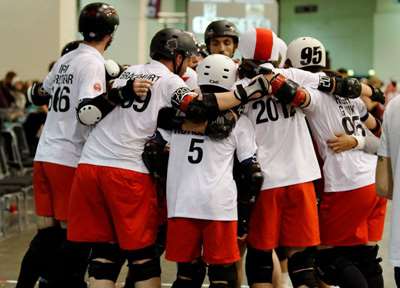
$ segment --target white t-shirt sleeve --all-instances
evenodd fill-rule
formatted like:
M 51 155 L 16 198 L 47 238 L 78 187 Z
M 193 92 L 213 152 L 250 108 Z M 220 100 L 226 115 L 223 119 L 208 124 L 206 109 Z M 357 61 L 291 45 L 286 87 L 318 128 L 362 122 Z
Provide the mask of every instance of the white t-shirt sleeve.
M 82 67 L 79 73 L 79 78 L 78 99 L 80 100 L 86 98 L 93 98 L 105 92 L 106 91 L 105 82 L 105 69 L 104 65 L 100 62 L 91 62 L 89 63 L 82 63 Z
M 380 143 L 377 154 L 384 157 L 390 157 L 390 151 L 389 140 L 387 136 L 388 134 L 389 136 L 388 125 L 388 114 L 390 113 L 389 111 L 385 111 L 383 118 L 382 128 L 382 132 L 380 138 Z
M 310 113 L 312 113 L 316 111 L 321 107 L 322 107 L 322 102 L 325 100 L 322 98 L 327 97 L 332 97 L 332 96 L 322 93 L 318 90 L 313 88 L 309 88 L 308 87 L 304 88 L 309 92 L 310 97 L 310 101 L 308 105 L 302 109 L 306 112 Z
M 57 66 L 55 65 L 54 64 L 52 70 L 48 73 L 43 82 L 42 88 L 48 93 L 52 93 L 51 89 L 54 82 L 55 74 L 57 74 L 53 71 L 55 71 L 54 66 Z
M 358 111 L 359 111 L 360 119 L 363 121 L 367 120 L 368 116 L 368 112 L 367 108 L 365 104 L 360 98 L 356 98 L 355 101 L 356 106 Z
M 305 86 L 314 88 L 318 88 L 320 74 L 318 73 L 313 73 L 299 69 L 295 68 L 290 68 L 288 69 L 274 69 L 274 72 L 277 73 L 281 74 L 287 78 L 295 82 L 299 85 L 301 86 Z
M 253 126 L 250 120 L 244 115 L 242 115 L 237 122 L 235 127 L 233 131 L 233 135 L 236 143 L 236 152 L 239 162 L 241 162 L 249 158 L 253 157 L 256 153 L 257 149 L 255 137 L 255 131 Z

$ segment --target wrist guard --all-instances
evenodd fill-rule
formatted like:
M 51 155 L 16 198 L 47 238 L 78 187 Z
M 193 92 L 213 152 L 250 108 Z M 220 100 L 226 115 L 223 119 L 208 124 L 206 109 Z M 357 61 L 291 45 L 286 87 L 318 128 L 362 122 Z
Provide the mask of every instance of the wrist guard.
M 234 92 L 235 97 L 239 100 L 240 100 L 242 104 L 245 104 L 252 100 L 268 95 L 270 83 L 265 79 L 263 75 L 260 75 L 253 79 L 248 86 L 245 87 L 244 88 L 242 84 L 236 85 Z
M 371 100 L 379 103 L 383 105 L 385 104 L 385 97 L 383 92 L 379 89 L 374 87 L 375 86 L 369 85 L 368 85 L 371 89 L 372 90 L 372 94 L 370 98 Z
M 306 98 L 306 92 L 295 82 L 287 78 L 280 74 L 277 74 L 271 79 L 272 93 L 281 103 L 286 104 L 290 104 L 295 107 L 301 106 L 305 102 Z

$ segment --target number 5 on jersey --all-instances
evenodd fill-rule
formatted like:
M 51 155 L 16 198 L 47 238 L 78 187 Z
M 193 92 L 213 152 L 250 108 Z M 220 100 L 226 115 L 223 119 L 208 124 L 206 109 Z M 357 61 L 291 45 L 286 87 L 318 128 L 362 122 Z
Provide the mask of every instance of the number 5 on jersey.
M 200 163 L 203 157 L 203 152 L 202 148 L 200 144 L 203 143 L 204 143 L 204 139 L 192 138 L 191 141 L 189 149 L 190 155 L 188 155 L 188 161 L 193 164 L 197 164 Z

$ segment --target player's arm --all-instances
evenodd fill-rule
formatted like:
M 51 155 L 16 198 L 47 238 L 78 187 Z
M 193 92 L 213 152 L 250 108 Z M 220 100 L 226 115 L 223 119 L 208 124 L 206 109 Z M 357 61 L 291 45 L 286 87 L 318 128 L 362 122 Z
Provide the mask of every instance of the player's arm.
M 247 234 L 249 217 L 250 217 L 251 209 L 261 189 L 264 180 L 260 165 L 257 161 L 255 156 L 250 158 L 246 159 L 239 164 L 240 178 L 238 181 L 240 181 L 239 185 L 238 194 L 238 236 L 241 237 Z
M 126 82 L 125 86 L 110 89 L 106 92 L 99 95 L 93 98 L 82 98 L 77 108 L 77 114 L 79 121 L 83 124 L 88 126 L 96 124 L 100 121 L 117 106 L 130 101 L 136 97 L 141 97 L 137 94 L 142 95 L 144 90 L 148 91 L 149 85 L 152 85 L 146 80 L 142 80 L 138 79 L 132 80 L 131 79 Z M 142 88 L 145 86 L 147 88 Z
M 382 197 L 389 198 L 387 199 L 392 199 L 393 189 L 393 180 L 391 164 L 391 160 L 389 157 L 379 156 L 378 157 L 378 158 L 376 170 L 376 186 L 377 194 Z
M 182 112 L 172 107 L 165 107 L 159 110 L 157 122 L 157 127 L 167 130 L 181 130 L 194 133 L 198 133 L 203 134 L 208 136 L 214 140 L 220 140 L 228 137 L 232 131 L 235 126 L 236 122 L 238 118 L 237 114 L 231 110 L 220 112 L 216 119 L 202 122 L 198 123 L 188 120 Z
M 210 119 L 212 120 L 216 118 L 220 111 L 224 111 L 239 105 L 244 104 L 250 101 L 266 95 L 270 94 L 270 89 L 269 80 L 273 77 L 272 73 L 267 75 L 260 75 L 254 78 L 252 82 L 248 86 L 238 85 L 235 88 L 233 92 L 211 93 L 206 93 L 200 96 L 193 93 L 188 89 L 184 94 L 180 93 L 172 98 L 172 106 L 184 112 L 187 118 L 195 122 L 203 122 Z
M 30 102 L 35 105 L 40 106 L 44 105 L 48 105 L 50 100 L 51 96 L 43 87 L 43 83 L 39 82 L 34 82 L 31 87 L 28 88 L 27 93 L 27 97 Z
M 367 133 L 367 136 L 357 135 L 348 135 L 344 133 L 342 134 L 338 134 L 334 137 L 328 140 L 327 144 L 330 149 L 336 153 L 340 153 L 349 150 L 353 149 L 362 150 L 369 154 L 377 154 L 378 146 L 379 148 L 380 139 L 371 133 Z

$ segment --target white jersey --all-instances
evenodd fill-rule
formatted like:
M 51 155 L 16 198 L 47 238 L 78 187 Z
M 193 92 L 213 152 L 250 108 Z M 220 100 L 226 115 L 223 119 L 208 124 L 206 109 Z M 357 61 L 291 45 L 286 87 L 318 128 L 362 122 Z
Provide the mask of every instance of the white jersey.
M 394 97 L 387 106 L 383 118 L 381 141 L 378 151 L 378 155 L 390 158 L 393 178 L 393 192 L 391 222 L 390 254 L 389 257 L 393 265 L 400 268 L 400 227 L 399 223 L 400 215 L 400 143 L 400 97 Z
M 189 67 L 188 66 L 185 73 L 182 77 L 186 84 L 189 88 L 191 90 L 197 90 L 199 89 L 197 81 L 198 77 L 196 71 L 193 69 Z
M 324 162 L 323 169 L 325 187 L 324 192 L 338 192 L 351 190 L 375 183 L 374 177 L 376 162 L 376 156 L 368 154 L 361 150 L 350 150 L 340 153 L 336 153 L 327 146 L 327 140 L 335 137 L 335 134 L 343 134 L 359 136 L 366 136 L 366 128 L 362 123 L 361 119 L 365 119 L 369 116 L 364 104 L 361 99 L 349 99 L 327 94 L 315 89 L 309 89 L 311 100 L 308 106 L 303 109 L 306 114 L 315 141 L 318 147 L 319 153 Z M 308 84 L 315 87 L 315 81 L 312 81 Z M 318 77 L 321 74 L 314 74 Z
M 167 195 L 168 217 L 180 217 L 213 220 L 237 220 L 237 192 L 232 170 L 233 170 L 234 155 L 235 151 L 240 162 L 254 156 L 256 152 L 255 136 L 252 125 L 247 117 L 241 115 L 229 137 L 220 141 L 213 141 L 206 135 L 182 134 L 178 132 L 168 133 L 168 137 L 162 129 L 162 134 L 170 144 L 167 181 Z
M 114 81 L 114 87 L 119 87 L 124 86 L 129 79 L 141 78 L 151 80 L 153 84 L 150 89 L 150 93 L 141 100 L 135 99 L 133 102 L 118 106 L 112 111 L 94 127 L 84 147 L 80 163 L 84 163 L 105 166 L 122 168 L 144 173 L 149 173 L 142 159 L 142 154 L 145 142 L 153 135 L 156 129 L 158 112 L 162 107 L 171 106 L 171 98 L 175 95 L 180 95 L 185 93 L 189 90 L 183 80 L 177 75 L 173 73 L 164 65 L 157 61 L 153 60 L 148 64 L 131 66 L 121 74 L 119 78 Z
M 104 59 L 100 52 L 94 48 L 85 44 L 80 44 L 78 48 L 65 55 L 58 60 L 51 71 L 47 76 L 43 84 L 44 89 L 51 94 L 49 109 L 43 131 L 40 138 L 35 157 L 35 161 L 41 161 L 55 163 L 76 168 L 80 157 L 83 145 L 88 135 L 90 129 L 79 123 L 76 114 L 76 109 L 81 98 L 92 98 L 104 93 L 106 87 L 105 78 L 105 74 Z
M 319 166 L 317 160 L 308 128 L 305 120 L 305 116 L 302 110 L 288 105 L 283 105 L 269 95 L 246 104 L 244 113 L 248 116 L 255 128 L 257 148 L 257 158 L 261 166 L 264 178 L 262 190 L 287 186 L 312 181 L 321 177 Z M 301 78 L 296 75 L 287 75 L 289 69 L 276 69 L 275 72 L 280 73 L 301 85 Z

